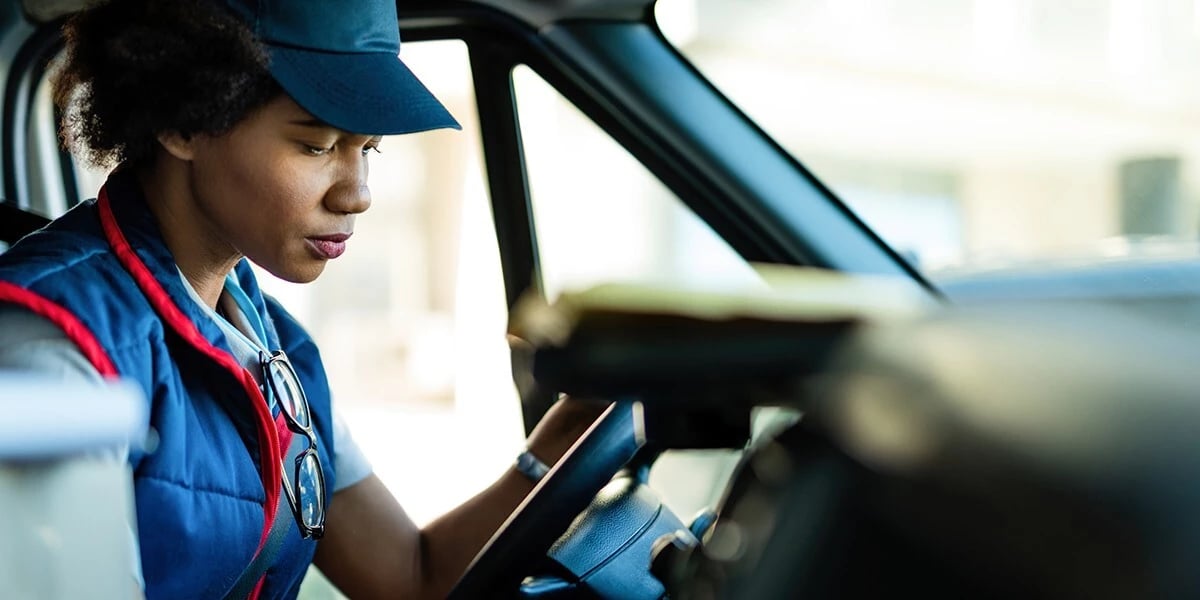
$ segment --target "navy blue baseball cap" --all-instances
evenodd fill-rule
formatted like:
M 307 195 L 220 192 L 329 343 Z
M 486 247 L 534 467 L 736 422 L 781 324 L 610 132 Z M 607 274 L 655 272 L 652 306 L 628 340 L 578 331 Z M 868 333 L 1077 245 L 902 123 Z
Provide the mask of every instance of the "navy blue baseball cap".
M 410 133 L 442 128 L 462 129 L 455 119 L 399 58 L 400 40 L 395 0 L 223 0 L 244 21 L 268 51 L 270 73 L 294 101 L 318 119 L 332 126 L 353 133 L 379 135 Z

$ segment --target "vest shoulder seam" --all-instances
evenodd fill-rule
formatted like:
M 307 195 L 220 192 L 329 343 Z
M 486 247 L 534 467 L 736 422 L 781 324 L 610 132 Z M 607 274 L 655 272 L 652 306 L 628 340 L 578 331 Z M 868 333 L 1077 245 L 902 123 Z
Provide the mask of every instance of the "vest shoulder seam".
M 59 275 L 63 272 L 77 267 L 85 263 L 104 256 L 110 254 L 108 248 L 96 248 L 88 250 L 84 255 L 74 257 L 65 263 L 54 266 L 45 270 L 29 280 L 22 286 L 29 287 L 37 285 L 50 277 Z

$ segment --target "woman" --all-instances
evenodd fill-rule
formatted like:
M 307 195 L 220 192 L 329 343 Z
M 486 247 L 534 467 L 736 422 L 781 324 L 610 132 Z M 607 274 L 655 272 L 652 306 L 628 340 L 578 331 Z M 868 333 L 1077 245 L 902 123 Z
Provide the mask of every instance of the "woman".
M 555 462 L 594 418 L 596 409 L 569 401 L 556 404 L 528 441 L 529 453 L 487 490 L 424 528 L 418 529 L 375 476 L 332 411 L 322 364 L 313 342 L 282 307 L 260 293 L 246 259 L 290 282 L 311 282 L 345 249 L 357 215 L 368 209 L 367 160 L 381 136 L 458 125 L 397 57 L 400 48 L 394 3 L 388 0 L 115 0 L 75 16 L 65 27 L 67 48 L 54 85 L 69 146 L 92 164 L 117 167 L 95 201 L 83 204 L 0 255 L 0 366 L 28 368 L 82 378 L 129 377 L 146 393 L 156 447 L 128 449 L 134 473 L 142 589 L 150 598 L 293 597 L 310 562 L 351 597 L 443 597 L 490 535 L 527 494 L 545 463 Z

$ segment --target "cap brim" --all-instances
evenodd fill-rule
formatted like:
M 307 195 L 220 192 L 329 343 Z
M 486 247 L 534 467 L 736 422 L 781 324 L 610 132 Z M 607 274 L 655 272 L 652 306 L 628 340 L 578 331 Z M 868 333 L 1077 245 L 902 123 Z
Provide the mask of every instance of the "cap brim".
M 272 46 L 268 46 L 271 74 L 294 101 L 318 119 L 340 129 L 354 133 L 374 135 L 404 134 L 443 128 L 461 129 L 460 125 L 398 57 L 388 53 L 341 54 Z

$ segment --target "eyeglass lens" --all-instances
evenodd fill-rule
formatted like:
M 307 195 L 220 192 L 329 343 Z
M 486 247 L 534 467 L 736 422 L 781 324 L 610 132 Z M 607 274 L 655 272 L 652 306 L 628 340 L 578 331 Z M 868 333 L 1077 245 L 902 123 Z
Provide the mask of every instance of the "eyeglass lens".
M 298 467 L 297 472 L 298 500 L 302 520 L 307 527 L 319 527 L 324 512 L 320 467 L 315 453 L 307 452 Z
M 273 387 L 283 408 L 294 418 L 301 427 L 309 427 L 309 417 L 306 405 L 302 396 L 301 387 L 293 371 L 285 361 L 273 359 L 269 364 L 269 372 L 273 382 Z

